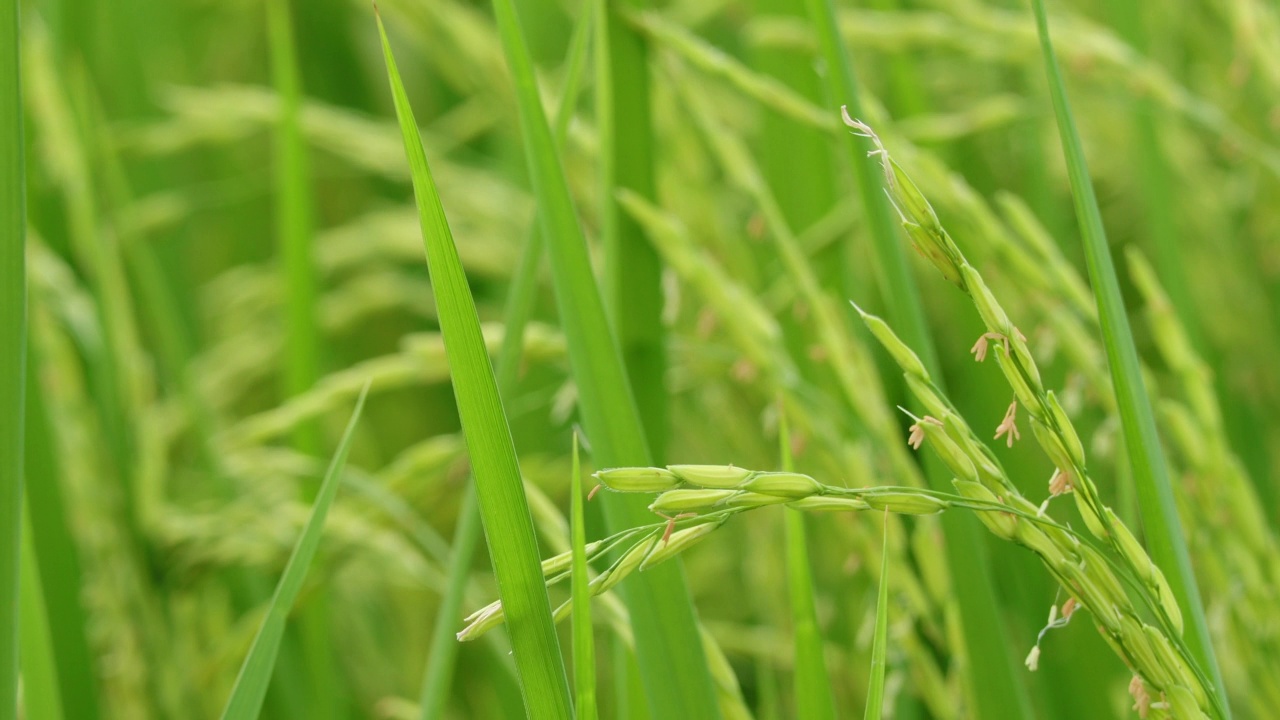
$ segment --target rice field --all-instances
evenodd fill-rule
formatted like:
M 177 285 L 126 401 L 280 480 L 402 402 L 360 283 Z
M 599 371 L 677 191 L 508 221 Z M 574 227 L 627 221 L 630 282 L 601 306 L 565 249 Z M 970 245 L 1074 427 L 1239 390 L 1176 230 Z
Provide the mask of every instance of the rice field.
M 1280 704 L 1280 262 L 1280 9 L 1263 0 L 1116 3 L 1093 0 L 268 0 L 252 2 L 35 0 L 0 10 L 0 719 L 269 718 L 336 720 L 568 719 L 1270 720 Z

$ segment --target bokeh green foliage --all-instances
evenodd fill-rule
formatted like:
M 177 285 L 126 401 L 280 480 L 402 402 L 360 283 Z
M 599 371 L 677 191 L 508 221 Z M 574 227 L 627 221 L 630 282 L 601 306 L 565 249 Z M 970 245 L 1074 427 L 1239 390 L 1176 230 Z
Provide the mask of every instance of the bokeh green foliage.
M 25 408 L 28 545 L 22 598 L 28 710 L 60 707 L 64 717 L 217 717 L 225 704 L 358 394 L 373 382 L 336 500 L 275 669 L 263 717 L 298 717 L 328 661 L 344 717 L 416 717 L 437 610 L 453 582 L 467 613 L 498 595 L 483 543 L 470 566 L 450 572 L 470 474 L 406 162 L 370 4 L 343 0 L 292 2 L 297 107 L 262 3 L 43 0 L 22 3 L 20 49 L 26 169 L 0 168 L 25 182 L 30 384 Z M 796 468 L 832 484 L 923 486 L 925 473 L 907 444 L 909 392 L 895 363 L 864 330 L 847 299 L 891 321 L 903 301 L 857 189 L 857 154 L 824 77 L 825 53 L 802 2 L 676 0 L 648 9 L 608 2 L 608 72 L 588 72 L 556 156 L 612 322 L 632 323 L 619 337 L 633 390 L 666 461 L 777 469 L 780 412 Z M 1049 3 L 1049 18 L 1168 462 L 1174 494 L 1235 718 L 1269 718 L 1280 703 L 1280 550 L 1277 546 L 1279 442 L 1280 232 L 1280 12 L 1263 0 L 1176 0 L 1123 12 L 1100 0 Z M 862 113 L 929 199 L 950 234 L 1007 309 L 1084 443 L 1098 492 L 1130 528 L 1142 527 L 1029 5 L 992 0 L 836 2 L 834 17 L 856 68 Z M 958 718 L 975 705 L 968 680 L 986 657 L 1022 657 L 1034 646 L 1057 587 L 1033 556 L 983 536 L 1007 645 L 994 654 L 965 640 L 938 520 L 862 513 L 810 516 L 798 527 L 777 507 L 727 523 L 679 559 L 703 634 L 683 638 L 705 658 L 722 716 L 797 717 L 797 667 L 819 668 L 839 716 L 857 716 L 868 699 L 878 592 L 888 577 L 885 703 L 900 718 Z M 491 355 L 497 354 L 536 204 L 511 76 L 491 7 L 467 0 L 385 0 L 379 3 Z M 593 338 L 565 337 L 557 274 L 536 255 L 520 357 L 499 385 L 544 558 L 569 549 L 570 442 L 581 398 L 570 355 Z M 967 353 L 984 328 L 972 305 L 899 235 L 949 398 L 978 433 L 993 433 L 1012 397 L 1001 372 Z M 1013 668 L 1038 718 L 1131 717 L 1130 674 L 1087 621 L 1047 633 L 1036 672 Z M 518 717 L 522 699 L 504 634 L 460 645 L 438 717 Z M 607 594 L 592 604 L 599 717 L 644 717 L 628 608 Z M 516 4 L 545 108 L 564 94 L 570 34 L 585 5 L 529 0 Z M 1026 436 L 1012 447 L 990 443 L 1019 493 L 1039 502 L 1052 465 Z M 618 245 L 661 262 L 661 284 L 628 296 Z M 606 111 L 620 137 L 647 132 L 644 158 L 600 139 Z M 607 530 L 598 499 L 586 504 L 587 547 Z M 822 646 L 817 664 L 807 617 L 792 604 L 808 595 Z M 652 191 L 619 180 L 642 161 L 652 168 Z M 647 104 L 628 96 L 637 61 L 648 74 Z M 586 426 L 582 471 L 602 461 Z M 618 113 L 648 112 L 648 123 L 617 130 Z M 812 570 L 807 586 L 789 575 L 799 558 Z M 312 278 L 289 253 L 308 244 Z M 642 355 L 660 337 L 665 360 Z M 559 643 L 571 668 L 569 624 Z M 6 369 L 20 356 L 5 336 Z M 569 597 L 553 587 L 552 610 Z

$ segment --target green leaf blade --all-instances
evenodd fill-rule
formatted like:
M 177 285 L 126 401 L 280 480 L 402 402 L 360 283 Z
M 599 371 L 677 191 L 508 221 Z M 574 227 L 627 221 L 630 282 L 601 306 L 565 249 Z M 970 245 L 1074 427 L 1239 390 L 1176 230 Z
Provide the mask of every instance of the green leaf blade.
M 1152 409 L 1141 372 L 1139 360 L 1092 182 L 1049 32 L 1048 19 L 1043 0 L 1032 0 L 1042 53 L 1069 178 L 1090 280 L 1097 304 L 1109 370 L 1112 378 L 1127 452 L 1139 498 L 1139 505 L 1150 556 L 1164 573 L 1187 622 L 1186 639 L 1190 649 L 1214 683 L 1221 708 L 1230 717 L 1222 676 L 1212 648 L 1202 602 L 1192 567 Z
M 368 391 L 367 384 L 361 393 L 324 478 L 309 518 L 297 542 L 268 607 L 267 613 L 242 666 L 222 716 L 223 720 L 255 720 L 261 711 L 290 612 L 302 587 L 311 564 L 318 550 L 328 512 L 336 497 L 349 450 Z
M 494 0 L 493 5 L 507 61 L 516 87 L 521 129 L 541 225 L 547 242 L 560 319 L 567 340 L 571 371 L 577 387 L 582 423 L 601 466 L 651 465 L 651 454 L 613 329 L 607 318 L 562 165 L 540 102 L 534 69 L 512 0 Z M 715 692 L 700 643 L 695 615 L 678 563 L 665 563 L 627 581 L 621 587 L 633 624 L 638 663 L 652 712 L 658 717 L 718 717 Z M 602 497 L 607 524 L 615 531 L 652 522 L 644 498 Z
M 458 652 L 458 645 L 451 630 L 460 615 L 472 561 L 482 529 L 473 485 L 465 494 L 453 540 L 448 589 L 437 612 L 419 703 L 419 717 L 423 720 L 432 720 L 443 717 Z M 536 221 L 524 242 L 509 288 L 503 312 L 503 338 L 496 361 L 495 373 L 499 391 L 503 396 L 511 391 L 517 379 L 524 342 L 524 332 L 535 308 L 538 288 L 537 273 L 545 244 Z M 566 62 L 566 77 L 555 126 L 556 143 L 562 146 L 576 105 L 587 60 L 594 15 L 590 4 L 576 22 Z
M 796 715 L 799 720 L 832 720 L 836 719 L 835 701 L 826 666 L 822 636 L 817 622 L 813 581 L 808 548 L 804 512 L 788 507 L 785 511 L 785 537 L 788 590 L 790 597 L 795 638 L 794 690 L 796 701 Z M 779 440 L 782 471 L 795 471 L 790 444 L 791 438 L 784 404 L 780 403 Z
M 572 606 L 573 654 L 577 720 L 595 720 L 598 716 L 595 694 L 595 655 L 591 614 L 589 580 L 585 550 L 585 516 L 579 455 L 578 437 L 575 432 L 573 443 L 571 494 L 572 574 Z
M 431 279 L 463 432 L 467 442 L 480 509 L 507 622 L 527 713 L 533 718 L 572 718 L 568 686 L 540 566 L 538 547 L 511 435 L 479 324 L 475 304 L 434 183 L 418 131 L 380 16 L 378 26 L 397 114 L 411 171 Z
M 636 397 L 636 404 L 655 463 L 664 461 L 668 424 L 665 385 L 666 359 L 665 336 L 661 315 L 663 303 L 661 281 L 662 263 L 641 227 L 619 206 L 618 191 L 625 190 L 651 200 L 656 199 L 655 150 L 650 102 L 649 51 L 647 41 L 624 17 L 623 7 L 644 8 L 649 0 L 606 2 L 583 0 L 588 6 L 600 5 L 597 63 L 597 106 L 601 143 L 600 161 L 604 200 L 602 238 L 604 249 L 604 301 L 618 336 L 619 351 Z
M 17 712 L 19 677 L 19 589 L 22 497 L 24 470 L 24 403 L 26 363 L 25 176 L 23 125 L 19 64 L 19 4 L 16 0 L 0 8 L 0 513 L 0 623 L 0 716 Z
M 873 638 L 870 679 L 868 685 L 868 696 L 863 720 L 880 720 L 884 701 L 887 645 L 889 572 L 888 541 L 889 520 L 887 510 L 884 515 L 884 526 L 882 560 L 882 572 L 877 603 L 875 629 Z

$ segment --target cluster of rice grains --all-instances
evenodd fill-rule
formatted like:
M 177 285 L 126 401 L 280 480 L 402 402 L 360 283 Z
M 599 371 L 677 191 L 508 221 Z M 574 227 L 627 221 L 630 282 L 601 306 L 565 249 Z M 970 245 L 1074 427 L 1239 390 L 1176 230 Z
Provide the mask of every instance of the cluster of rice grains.
M 1103 503 L 1087 465 L 1084 447 L 1055 393 L 1045 388 L 1025 336 L 1012 323 L 1003 307 L 939 222 L 931 205 L 866 125 L 845 116 L 849 126 L 875 140 L 891 198 L 916 249 L 971 298 L 987 329 L 971 350 L 979 362 L 992 354 L 1012 389 L 1013 399 L 993 438 L 1011 444 L 1021 436 L 1017 422 L 1024 415 L 1034 438 L 1055 466 L 1046 499 L 1038 505 L 1020 493 L 993 454 L 940 391 L 913 350 L 901 341 L 884 320 L 857 309 L 865 324 L 903 371 L 906 384 L 928 414 L 914 419 L 908 443 L 916 449 L 927 443 L 953 474 L 954 495 L 912 487 L 837 488 L 796 472 L 759 472 L 727 465 L 674 465 L 667 468 L 614 468 L 596 474 L 603 487 L 616 492 L 659 493 L 650 508 L 662 521 L 627 531 L 586 546 L 589 559 L 617 552 L 617 559 L 591 582 L 592 595 L 603 593 L 632 573 L 669 559 L 711 534 L 735 514 L 776 504 L 811 512 L 876 510 L 923 516 L 958 507 L 973 512 L 993 534 L 1034 551 L 1069 598 L 1051 609 L 1046 629 L 1063 626 L 1082 608 L 1090 613 L 1101 634 L 1134 673 L 1129 688 L 1135 708 L 1144 719 L 1222 717 L 1221 704 L 1182 639 L 1182 614 L 1162 573 L 1116 513 Z M 1070 494 L 1089 532 L 1084 536 L 1047 515 L 1052 499 Z M 503 622 L 501 604 L 492 603 L 471 616 L 459 639 L 472 639 Z M 542 563 L 549 584 L 567 578 L 571 555 L 564 552 Z M 1041 652 L 1038 639 L 1025 660 L 1031 671 L 1037 668 Z M 557 621 L 569 615 L 567 601 L 556 612 Z

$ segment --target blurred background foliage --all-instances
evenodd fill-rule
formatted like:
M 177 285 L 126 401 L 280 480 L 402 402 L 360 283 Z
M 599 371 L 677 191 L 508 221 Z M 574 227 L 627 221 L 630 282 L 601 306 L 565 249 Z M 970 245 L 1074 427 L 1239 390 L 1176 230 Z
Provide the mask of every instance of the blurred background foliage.
M 343 481 L 263 713 L 268 717 L 414 718 L 468 473 L 405 163 L 369 3 L 313 0 L 289 8 L 298 80 L 298 155 L 283 156 L 282 83 L 267 11 L 261 2 L 40 0 L 24 3 L 21 53 L 27 126 L 31 343 L 27 514 L 65 718 L 215 717 L 221 710 L 361 386 L 374 383 Z M 1157 407 L 1208 616 L 1237 717 L 1269 718 L 1280 704 L 1277 564 L 1280 294 L 1280 10 L 1264 0 L 1174 0 L 1156 3 L 1051 2 L 1055 36 Z M 906 452 L 902 379 L 842 300 L 881 312 L 887 303 L 837 110 L 850 99 L 826 97 L 818 42 L 797 0 L 675 0 L 616 11 L 648 49 L 655 199 L 623 202 L 661 257 L 660 309 L 668 367 L 663 384 L 634 388 L 666 397 L 665 460 L 778 468 L 777 367 L 804 402 L 790 423 L 796 467 L 834 485 L 903 484 L 893 460 Z M 1133 528 L 1137 520 L 1031 15 L 1022 3 L 1001 0 L 856 0 L 838 4 L 838 24 L 855 60 L 865 114 L 934 203 L 944 224 L 1010 309 L 1082 432 L 1107 499 Z M 534 212 L 509 76 L 489 6 L 473 0 L 382 0 L 381 6 L 491 348 L 502 340 L 502 310 Z M 684 558 L 684 573 L 703 623 L 724 651 L 756 718 L 796 716 L 782 511 L 767 510 L 726 526 Z M 965 664 L 936 520 L 895 521 L 887 693 L 896 718 L 963 718 Z M 517 381 L 503 395 L 546 556 L 567 548 L 568 457 L 577 406 L 547 269 L 540 269 Z M 865 701 L 882 541 L 880 518 L 824 514 L 807 522 L 816 612 L 838 715 L 857 715 Z M 1017 669 L 1037 718 L 1129 717 L 1128 673 L 1087 623 L 1075 623 L 1047 638 L 1038 673 Z M 995 430 L 1011 397 L 997 371 L 967 354 L 983 328 L 968 302 L 913 253 L 911 264 L 947 386 L 970 423 Z M 1020 659 L 1034 643 L 1056 588 L 1030 553 L 984 537 L 1010 654 Z M 444 717 L 513 717 L 522 711 L 505 640 L 497 633 L 460 648 Z M 597 256 L 604 218 L 594 72 L 588 72 L 561 154 L 580 216 Z M 523 0 L 518 7 L 549 107 L 560 97 L 570 33 L 584 9 L 574 0 Z M 796 235 L 812 279 L 783 266 L 757 200 L 715 151 L 715 135 L 743 144 Z M 600 698 L 603 717 L 642 717 L 643 704 L 614 633 L 598 620 Z M 853 352 L 871 357 L 851 394 L 815 324 L 812 292 L 833 300 Z M 996 450 L 1025 495 L 1042 498 L 1052 465 L 1027 442 Z M 465 594 L 468 613 L 497 592 L 483 552 L 478 554 Z M 304 262 L 289 264 L 277 223 L 299 211 Z M 607 290 L 618 303 L 632 302 L 624 267 Z M 289 161 L 304 174 L 292 195 L 276 174 Z M 292 349 L 298 321 L 315 332 L 302 358 Z M 744 327 L 747 306 L 763 309 L 767 331 Z M 588 504 L 588 539 L 604 534 L 599 509 Z M 1151 275 L 1130 274 L 1132 252 L 1150 260 Z

